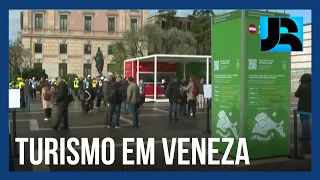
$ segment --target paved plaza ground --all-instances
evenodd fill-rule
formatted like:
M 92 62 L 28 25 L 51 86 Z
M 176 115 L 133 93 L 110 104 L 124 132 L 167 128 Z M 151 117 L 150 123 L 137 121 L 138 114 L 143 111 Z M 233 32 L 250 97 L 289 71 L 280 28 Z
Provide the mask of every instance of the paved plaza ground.
M 78 101 L 72 104 L 69 109 L 69 121 L 70 129 L 67 131 L 63 130 L 55 131 L 50 128 L 52 122 L 47 122 L 43 121 L 44 116 L 41 105 L 39 100 L 32 100 L 31 111 L 27 113 L 20 109 L 17 113 L 17 137 L 32 137 L 37 138 L 42 137 L 67 138 L 71 137 L 82 138 L 100 138 L 111 137 L 115 140 L 116 146 L 116 161 L 112 166 L 100 165 L 88 165 L 84 166 L 80 165 L 73 166 L 69 165 L 61 166 L 55 166 L 53 165 L 47 166 L 43 164 L 36 166 L 31 165 L 29 161 L 29 147 L 24 148 L 26 153 L 25 160 L 26 164 L 22 166 L 18 165 L 18 161 L 16 161 L 16 170 L 19 171 L 311 171 L 311 154 L 302 148 L 298 148 L 305 153 L 305 159 L 301 160 L 294 160 L 284 157 L 259 160 L 252 160 L 250 166 L 246 166 L 242 165 L 238 166 L 178 166 L 176 161 L 173 166 L 166 166 L 164 162 L 163 152 L 161 144 L 156 144 L 155 148 L 155 152 L 162 152 L 156 154 L 155 161 L 157 165 L 151 166 L 122 166 L 122 138 L 127 137 L 140 137 L 145 138 L 152 137 L 159 141 L 163 137 L 171 138 L 174 137 L 186 137 L 193 138 L 210 137 L 210 134 L 206 133 L 206 126 L 207 124 L 205 112 L 198 112 L 197 120 L 193 120 L 186 117 L 181 118 L 177 123 L 169 122 L 168 117 L 168 103 L 147 103 L 141 108 L 140 123 L 140 128 L 136 129 L 132 127 L 131 116 L 121 113 L 120 122 L 122 129 L 108 129 L 105 125 L 105 113 L 104 108 L 95 108 L 94 112 L 90 114 L 83 114 Z M 293 142 L 293 128 L 290 128 L 290 146 L 292 152 Z M 295 109 L 297 105 L 297 99 L 291 97 L 291 108 Z M 293 114 L 291 116 L 290 126 L 293 127 Z M 53 121 L 56 116 L 56 109 L 53 112 Z M 186 159 L 192 159 L 189 155 Z M 135 157 L 128 157 L 131 159 L 135 159 Z M 133 144 L 133 149 L 136 147 Z

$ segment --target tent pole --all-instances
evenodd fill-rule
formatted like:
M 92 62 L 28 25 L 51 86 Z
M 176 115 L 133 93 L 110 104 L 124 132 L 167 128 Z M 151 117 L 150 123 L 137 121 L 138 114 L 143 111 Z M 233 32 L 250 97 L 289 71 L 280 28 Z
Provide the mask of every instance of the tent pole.
M 210 67 L 209 69 L 210 65 L 209 58 L 207 58 L 206 61 L 206 84 L 209 84 L 209 80 L 210 76 L 209 78 L 209 73 Z
M 154 101 L 158 100 L 157 99 L 157 56 L 155 56 L 154 59 Z

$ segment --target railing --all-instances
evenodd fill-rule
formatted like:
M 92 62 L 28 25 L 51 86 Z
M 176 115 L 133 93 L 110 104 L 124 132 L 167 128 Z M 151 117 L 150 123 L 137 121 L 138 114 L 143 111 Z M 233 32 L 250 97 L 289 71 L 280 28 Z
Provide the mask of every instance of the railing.
M 43 29 L 27 28 L 23 28 L 22 31 L 21 35 L 34 35 L 39 36 L 43 35 L 47 36 L 51 35 L 58 36 L 72 36 L 99 37 L 122 37 L 123 32 L 117 32 L 119 31 L 114 32 L 102 31 L 94 31 L 76 30 L 72 30 L 54 29 Z

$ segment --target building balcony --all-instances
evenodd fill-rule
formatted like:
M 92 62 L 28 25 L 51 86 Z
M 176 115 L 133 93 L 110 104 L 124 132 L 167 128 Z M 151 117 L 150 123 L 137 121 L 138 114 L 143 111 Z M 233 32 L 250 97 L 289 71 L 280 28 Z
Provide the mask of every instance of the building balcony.
M 51 29 L 41 29 L 27 28 L 23 28 L 21 34 L 22 37 L 60 37 L 64 38 L 68 37 L 77 38 L 91 38 L 89 39 L 96 38 L 106 38 L 117 39 L 122 38 L 122 32 L 117 32 L 99 31 L 95 31 L 75 30 L 71 30 Z

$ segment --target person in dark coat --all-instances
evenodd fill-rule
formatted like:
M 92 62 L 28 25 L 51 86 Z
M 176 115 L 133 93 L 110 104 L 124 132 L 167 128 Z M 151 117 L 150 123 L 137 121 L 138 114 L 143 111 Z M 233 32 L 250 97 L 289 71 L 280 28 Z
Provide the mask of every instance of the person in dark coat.
M 25 80 L 25 85 L 23 87 L 23 93 L 25 101 L 25 106 L 27 111 L 31 111 L 30 110 L 31 99 L 33 94 L 33 89 L 29 82 L 29 80 Z
M 185 115 L 187 115 L 186 111 L 187 97 L 187 93 L 184 88 L 186 88 L 188 84 L 186 80 L 182 80 L 181 82 L 180 89 L 179 107 L 179 114 L 180 116 Z
M 304 140 L 309 139 L 311 134 L 310 129 L 310 124 L 311 104 L 311 74 L 307 73 L 307 74 L 302 75 L 300 81 L 301 82 L 296 92 L 295 91 L 295 96 L 299 98 L 298 104 L 297 111 L 300 111 L 300 117 L 302 129 L 302 135 L 301 139 Z
M 124 99 L 123 106 L 124 110 L 123 108 L 125 114 L 128 114 L 128 108 L 129 106 L 127 100 L 127 90 L 129 85 L 128 80 L 126 77 L 122 82 L 123 89 L 125 93 L 124 94 Z
M 58 110 L 56 123 L 52 126 L 52 129 L 57 130 L 59 127 L 61 123 L 61 122 L 63 118 L 63 124 L 61 128 L 59 129 L 69 129 L 68 120 L 68 109 L 69 103 L 70 103 L 68 98 L 69 96 L 69 89 L 67 85 L 62 79 L 61 77 L 58 77 L 56 81 L 57 83 L 57 87 L 55 96 L 56 106 Z
M 102 87 L 104 79 L 103 75 L 101 78 L 100 76 L 99 82 L 97 84 L 97 91 L 96 95 L 97 93 L 97 98 L 96 107 L 97 107 L 99 108 L 101 104 L 101 102 L 103 99 L 103 94 Z
M 167 88 L 165 93 L 166 95 L 169 99 L 170 106 L 169 107 L 169 116 L 170 122 L 172 119 L 172 110 L 174 113 L 174 118 L 176 122 L 178 120 L 177 115 L 177 108 L 180 96 L 180 86 L 178 82 L 176 77 L 173 77 Z

